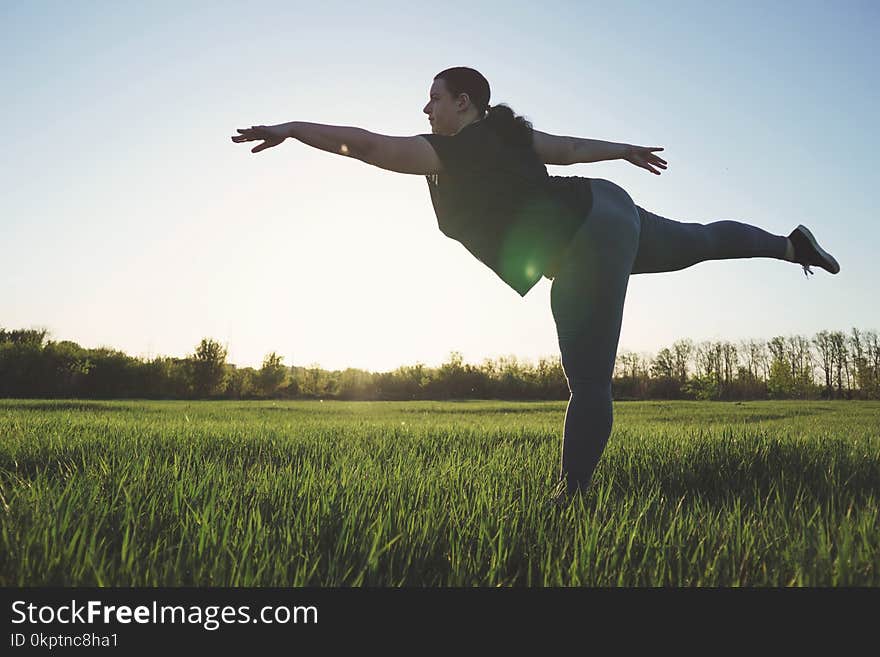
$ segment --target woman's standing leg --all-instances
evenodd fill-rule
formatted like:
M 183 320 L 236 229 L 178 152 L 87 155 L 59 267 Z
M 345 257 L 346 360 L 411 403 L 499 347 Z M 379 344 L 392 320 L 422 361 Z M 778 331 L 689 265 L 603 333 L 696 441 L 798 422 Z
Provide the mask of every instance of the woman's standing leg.
M 639 247 L 633 267 L 632 274 L 676 271 L 707 260 L 765 257 L 786 260 L 787 237 L 772 234 L 758 227 L 737 221 L 725 220 L 705 224 L 674 221 L 636 206 L 640 219 Z
M 610 435 L 613 422 L 611 383 L 621 327 L 624 303 L 629 277 L 638 247 L 640 223 L 636 207 L 628 193 L 612 182 L 602 179 L 592 179 L 593 205 L 591 212 L 572 240 L 551 285 L 551 308 L 556 325 L 563 367 L 571 394 L 565 416 L 560 476 L 569 492 L 586 489 Z

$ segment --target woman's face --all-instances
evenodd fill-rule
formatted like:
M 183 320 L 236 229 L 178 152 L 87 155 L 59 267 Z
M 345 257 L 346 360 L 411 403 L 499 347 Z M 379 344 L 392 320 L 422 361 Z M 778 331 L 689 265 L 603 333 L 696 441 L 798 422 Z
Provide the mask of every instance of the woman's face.
M 458 99 L 453 99 L 446 89 L 445 80 L 441 79 L 435 79 L 430 89 L 428 102 L 423 110 L 431 122 L 432 132 L 435 134 L 454 135 L 476 115 L 467 94 L 460 94 Z

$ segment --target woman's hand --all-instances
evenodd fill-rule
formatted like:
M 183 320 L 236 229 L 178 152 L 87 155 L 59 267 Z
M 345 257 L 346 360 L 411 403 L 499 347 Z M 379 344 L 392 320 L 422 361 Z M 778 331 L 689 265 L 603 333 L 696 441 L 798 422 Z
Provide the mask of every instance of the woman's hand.
M 285 131 L 281 126 L 274 125 L 274 126 L 259 125 L 246 129 L 237 129 L 242 134 L 231 137 L 232 141 L 236 143 L 258 140 L 264 140 L 264 143 L 258 145 L 251 150 L 252 154 L 281 144 L 288 136 Z
M 653 167 L 667 169 L 667 162 L 658 156 L 654 155 L 651 151 L 665 150 L 661 147 L 644 147 L 632 145 L 628 145 L 624 154 L 623 159 L 637 166 L 644 168 L 653 173 L 660 175 L 660 171 L 655 170 Z

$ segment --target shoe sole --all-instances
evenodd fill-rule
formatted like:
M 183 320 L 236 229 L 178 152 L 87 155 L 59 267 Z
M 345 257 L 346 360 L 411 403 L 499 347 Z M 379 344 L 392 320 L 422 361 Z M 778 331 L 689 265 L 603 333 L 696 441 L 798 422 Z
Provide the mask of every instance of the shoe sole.
M 825 263 L 821 266 L 832 274 L 836 274 L 840 271 L 840 267 L 836 259 L 819 246 L 818 243 L 812 233 L 804 225 L 800 225 L 796 228 L 801 231 L 821 258 L 825 260 Z

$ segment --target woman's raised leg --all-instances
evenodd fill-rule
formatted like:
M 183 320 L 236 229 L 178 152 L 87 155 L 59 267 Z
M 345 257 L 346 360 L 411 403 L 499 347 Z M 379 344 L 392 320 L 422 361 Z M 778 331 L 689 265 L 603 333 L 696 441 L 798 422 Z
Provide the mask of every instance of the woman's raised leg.
M 632 269 L 632 274 L 674 271 L 686 268 L 700 262 L 711 260 L 763 257 L 786 260 L 788 237 L 775 235 L 753 225 L 730 220 L 724 220 L 705 224 L 674 221 L 636 206 L 640 220 L 639 248 Z

